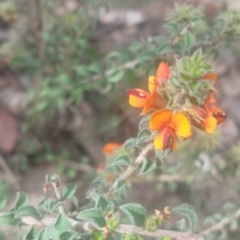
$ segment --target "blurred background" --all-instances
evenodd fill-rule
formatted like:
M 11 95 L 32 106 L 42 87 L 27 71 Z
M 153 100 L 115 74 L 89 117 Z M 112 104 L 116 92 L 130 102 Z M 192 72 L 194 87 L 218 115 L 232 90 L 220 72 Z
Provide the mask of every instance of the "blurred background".
M 149 0 L 128 1 L 104 0 L 0 0 L 0 191 L 14 196 L 15 192 L 20 190 L 28 193 L 32 204 L 37 204 L 39 196 L 43 195 L 44 178 L 46 174 L 59 173 L 63 183 L 74 182 L 78 184 L 78 198 L 83 198 L 91 182 L 105 164 L 107 158 L 103 153 L 103 146 L 109 142 L 122 143 L 130 137 L 135 137 L 138 131 L 138 123 L 140 119 L 140 111 L 129 106 L 127 90 L 131 88 L 147 88 L 146 80 L 149 74 L 154 72 L 160 61 L 169 59 L 164 57 L 149 56 L 150 47 L 145 44 L 160 35 L 170 39 L 170 35 L 164 25 L 177 4 L 189 4 L 202 10 L 205 16 L 205 26 L 210 29 L 216 19 L 228 9 L 236 9 L 240 7 L 240 1 L 188 0 L 177 1 Z M 205 133 L 197 132 L 193 140 L 187 141 L 173 154 L 166 159 L 162 168 L 144 180 L 133 183 L 135 187 L 126 196 L 127 201 L 136 201 L 150 209 L 161 208 L 165 206 L 173 206 L 186 201 L 193 205 L 205 226 L 222 217 L 225 210 L 236 208 L 239 203 L 240 143 L 239 139 L 240 117 L 240 56 L 239 41 L 229 46 L 222 48 L 209 58 L 219 75 L 217 100 L 218 104 L 228 115 L 227 120 L 219 126 L 217 132 L 210 136 Z M 238 221 L 230 230 L 233 240 L 239 235 Z M 134 56 L 138 51 L 142 52 L 141 58 Z M 140 66 L 135 62 L 140 59 Z M 174 65 L 174 58 L 169 62 Z M 141 50 L 143 44 L 146 51 Z

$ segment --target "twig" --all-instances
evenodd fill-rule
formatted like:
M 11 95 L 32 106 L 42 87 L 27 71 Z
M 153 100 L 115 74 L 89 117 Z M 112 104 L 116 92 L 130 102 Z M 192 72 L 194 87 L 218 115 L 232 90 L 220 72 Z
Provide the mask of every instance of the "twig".
M 218 223 L 213 225 L 200 233 L 203 235 L 209 235 L 210 233 L 218 231 L 222 229 L 227 225 L 231 223 L 234 219 L 236 219 L 240 217 L 240 209 L 238 209 L 235 213 L 228 217 L 224 218 L 219 222 Z
M 143 148 L 141 153 L 136 159 L 126 170 L 113 184 L 109 189 L 106 194 L 106 196 L 108 196 L 112 193 L 119 182 L 123 182 L 132 175 L 139 166 L 144 160 L 144 159 L 149 151 L 153 149 L 153 145 L 154 144 L 150 143 Z
M 204 237 L 198 234 L 194 234 L 186 232 L 179 232 L 167 230 L 159 229 L 155 232 L 151 232 L 147 231 L 142 228 L 131 225 L 121 224 L 114 230 L 112 230 L 119 233 L 132 234 L 137 234 L 148 237 L 154 237 L 161 238 L 167 236 L 175 240 L 204 240 Z M 83 222 L 70 218 L 68 218 L 69 222 L 71 223 L 72 227 L 75 231 L 80 230 L 92 231 L 97 230 L 104 230 L 104 228 L 100 228 L 98 227 L 94 224 L 90 222 Z M 49 217 L 45 217 L 40 221 L 39 221 L 38 225 L 50 226 L 54 224 L 56 220 L 56 217 L 48 216 Z M 29 218 L 28 223 L 25 219 L 24 223 L 29 225 L 33 225 L 36 224 L 36 221 L 32 222 L 31 218 L 30 220 Z
M 62 200 L 62 196 L 61 193 L 59 189 L 59 183 L 60 185 L 59 180 L 54 174 L 52 177 L 51 175 L 51 184 L 54 189 L 57 200 Z M 59 208 L 59 212 L 63 214 L 65 214 L 65 211 L 63 205 L 60 205 Z
M 9 181 L 10 182 L 14 185 L 16 190 L 19 190 L 20 188 L 20 186 L 15 177 L 8 166 L 5 162 L 5 161 L 1 155 L 0 156 L 0 167 L 3 171 L 6 176 L 6 177 Z

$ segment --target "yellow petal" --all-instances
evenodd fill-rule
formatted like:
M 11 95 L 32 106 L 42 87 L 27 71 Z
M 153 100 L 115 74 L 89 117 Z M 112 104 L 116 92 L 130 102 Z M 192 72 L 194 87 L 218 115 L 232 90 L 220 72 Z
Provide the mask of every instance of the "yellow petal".
M 129 99 L 129 104 L 134 107 L 139 108 L 143 108 L 145 106 L 146 100 L 150 94 L 147 92 L 141 89 L 132 89 L 128 91 Z
M 206 117 L 203 122 L 204 127 L 206 132 L 211 134 L 212 133 L 213 133 L 217 125 L 217 120 L 213 117 L 211 113 L 209 113 Z
M 150 122 L 150 126 L 149 126 L 151 130 L 159 130 L 166 126 L 169 122 L 170 123 L 172 116 L 172 112 L 169 110 L 159 110 L 155 112 L 154 112 L 151 117 Z
M 150 93 L 152 93 L 156 91 L 157 89 L 157 85 L 155 80 L 155 76 L 150 76 L 148 80 L 148 86 Z
M 192 134 L 189 122 L 187 118 L 184 114 L 180 113 L 175 113 L 177 114 L 174 114 L 171 121 L 171 125 L 175 131 L 175 133 L 179 136 L 184 138 L 188 138 Z

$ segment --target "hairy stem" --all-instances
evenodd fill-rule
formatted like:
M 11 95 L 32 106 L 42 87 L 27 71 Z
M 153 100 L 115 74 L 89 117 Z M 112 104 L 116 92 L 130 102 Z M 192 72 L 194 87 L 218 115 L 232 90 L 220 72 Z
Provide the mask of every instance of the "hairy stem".
M 167 230 L 159 229 L 153 232 L 150 232 L 142 228 L 131 225 L 121 224 L 115 229 L 111 230 L 119 233 L 123 233 L 131 235 L 131 234 L 135 234 L 148 237 L 154 237 L 159 239 L 165 237 L 169 237 L 175 240 L 204 240 L 204 237 L 202 235 L 189 233 L 190 232 L 180 232 Z M 78 232 L 80 232 L 83 230 L 91 232 L 92 231 L 98 230 L 102 231 L 106 228 L 101 228 L 96 226 L 96 225 L 91 222 L 84 222 L 73 219 L 68 217 L 68 221 L 71 223 L 72 229 Z M 56 217 L 51 216 L 47 216 L 42 219 L 42 220 L 38 222 L 34 219 L 35 220 L 28 218 L 23 217 L 22 220 L 24 223 L 30 226 L 33 225 L 37 225 L 50 226 L 54 224 L 56 220 Z
M 116 180 L 113 184 L 109 189 L 106 194 L 106 196 L 108 196 L 112 193 L 119 182 L 123 182 L 131 176 L 135 171 L 142 163 L 148 152 L 153 149 L 153 145 L 154 144 L 150 143 L 143 148 L 141 153 L 131 165 L 129 166 L 128 167 L 124 173 L 118 178 Z

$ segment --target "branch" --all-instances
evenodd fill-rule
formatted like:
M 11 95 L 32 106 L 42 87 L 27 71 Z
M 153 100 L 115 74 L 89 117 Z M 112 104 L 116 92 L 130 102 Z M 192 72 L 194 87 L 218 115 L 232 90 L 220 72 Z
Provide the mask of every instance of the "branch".
M 119 233 L 132 234 L 136 234 L 149 237 L 156 237 L 160 238 L 168 236 L 169 237 L 175 240 L 204 240 L 204 237 L 198 234 L 194 234 L 186 232 L 179 232 L 167 230 L 159 229 L 157 231 L 153 232 L 149 232 L 139 227 L 138 227 L 131 225 L 121 224 L 117 227 L 118 228 L 111 230 Z M 98 230 L 102 230 L 102 231 L 106 228 L 100 228 L 96 226 L 96 225 L 90 222 L 83 222 L 70 218 L 68 218 L 68 219 L 72 226 L 73 230 L 77 231 L 80 230 L 93 231 Z M 46 217 L 44 217 L 40 222 L 39 220 L 38 225 L 50 226 L 54 224 L 56 220 L 56 217 L 50 216 Z M 29 217 L 28 221 L 24 220 L 24 224 L 32 225 L 36 224 L 36 221 L 32 221 Z
M 201 232 L 201 234 L 206 235 L 208 235 L 213 232 L 219 231 L 225 227 L 225 226 L 229 224 L 235 219 L 239 218 L 240 216 L 240 209 L 238 209 L 235 213 L 228 217 L 224 218 L 219 222 L 218 223 L 213 225 L 205 230 Z
M 141 153 L 131 165 L 129 166 L 128 167 L 124 173 L 118 178 L 116 180 L 113 184 L 109 189 L 106 194 L 106 196 L 108 196 L 112 193 L 119 182 L 123 182 L 132 175 L 139 166 L 140 165 L 141 165 L 144 160 L 145 157 L 149 151 L 153 149 L 153 145 L 154 144 L 150 143 L 143 148 Z
M 51 178 L 51 184 L 54 189 L 56 197 L 56 199 L 60 201 L 62 200 L 62 196 L 60 191 L 59 188 L 59 182 L 57 178 L 53 175 Z M 59 208 L 59 212 L 63 214 L 65 214 L 65 211 L 63 205 L 60 205 Z

